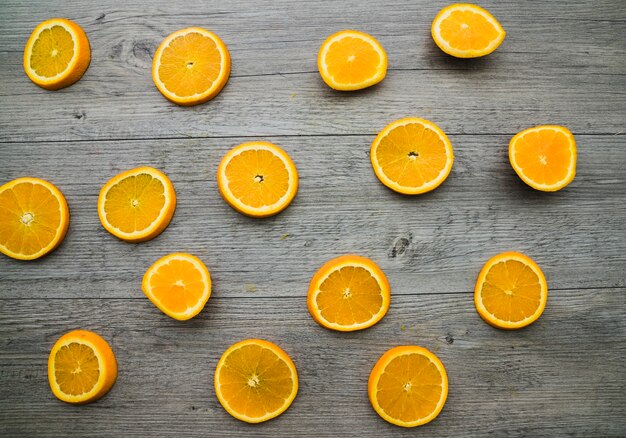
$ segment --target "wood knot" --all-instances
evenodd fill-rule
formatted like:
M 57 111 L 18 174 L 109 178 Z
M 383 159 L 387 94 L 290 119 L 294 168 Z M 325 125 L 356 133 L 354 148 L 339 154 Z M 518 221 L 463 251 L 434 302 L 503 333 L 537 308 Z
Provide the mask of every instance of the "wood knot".
M 454 343 L 454 339 L 452 335 L 448 334 L 445 338 L 446 343 L 450 345 Z
M 395 258 L 404 255 L 408 250 L 412 242 L 412 235 L 409 233 L 408 237 L 402 236 L 396 238 L 392 244 L 388 254 L 389 258 Z
M 105 13 L 101 13 L 96 19 L 96 21 L 102 21 L 106 16 L 106 14 Z

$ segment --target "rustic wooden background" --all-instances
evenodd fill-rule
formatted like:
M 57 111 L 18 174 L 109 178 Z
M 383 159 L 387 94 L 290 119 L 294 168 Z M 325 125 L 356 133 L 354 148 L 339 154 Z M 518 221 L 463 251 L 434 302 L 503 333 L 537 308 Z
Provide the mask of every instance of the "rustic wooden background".
M 65 241 L 53 254 L 32 263 L 0 257 L 0 435 L 5 436 L 452 436 L 493 434 L 511 436 L 626 436 L 626 2 L 620 0 L 483 1 L 509 33 L 502 46 L 486 59 L 458 60 L 441 53 L 430 38 L 430 22 L 445 2 L 425 0 L 354 1 L 224 0 L 178 2 L 169 0 L 0 1 L 0 183 L 26 175 L 47 179 L 64 191 L 71 210 L 71 224 Z M 249 336 L 275 341 L 291 355 L 299 371 L 301 389 L 291 408 L 277 419 L 253 427 L 231 418 L 219 405 L 211 385 L 218 357 L 231 344 Z M 372 365 L 387 348 L 402 344 L 418 344 L 433 350 L 443 360 L 450 378 L 450 394 L 442 414 L 428 426 L 406 431 L 379 419 L 367 401 L 366 384 Z M 392 287 L 392 308 L 380 324 L 359 333 L 343 334 L 321 329 L 308 315 L 305 300 L 309 279 L 326 260 L 349 251 L 371 257 L 385 270 Z M 394 119 L 406 116 L 428 117 L 449 133 L 457 157 L 450 177 L 437 191 L 417 197 L 399 196 L 381 185 L 370 168 L 368 153 L 374 134 Z M 219 198 L 215 176 L 218 161 L 230 147 L 253 138 L 276 142 L 292 155 L 300 174 L 300 191 L 291 206 L 277 217 L 256 221 L 236 213 Z M 234 65 L 228 85 L 214 101 L 192 108 L 180 108 L 164 100 L 152 83 L 149 66 L 156 47 L 168 33 L 195 24 L 220 34 L 230 50 Z M 99 222 L 95 205 L 100 188 L 114 173 L 147 164 L 165 171 L 174 183 L 179 204 L 171 225 L 161 236 L 144 244 L 127 244 L 106 233 Z M 484 261 L 505 249 L 521 251 L 535 259 L 546 273 L 550 290 L 547 308 L 540 320 L 525 330 L 506 332 L 488 327 L 476 314 L 472 299 L 474 281 Z M 108 396 L 90 406 L 76 407 L 56 401 L 48 387 L 45 367 L 49 350 L 59 335 L 76 328 L 93 329 L 110 342 L 119 362 L 119 379 Z M 21 66 L 23 46 L 36 23 L 56 15 L 73 19 L 85 29 L 92 46 L 92 64 L 80 82 L 59 92 L 46 92 L 28 81 Z M 507 157 L 508 140 L 520 129 L 547 123 L 567 125 L 577 137 L 579 158 L 578 175 L 571 185 L 555 195 L 537 192 L 524 185 L 510 168 Z M 214 281 L 213 295 L 203 312 L 190 322 L 177 322 L 160 313 L 140 292 L 140 279 L 151 262 L 171 251 L 191 252 L 207 263 Z M 390 69 L 384 82 L 369 90 L 346 94 L 325 87 L 316 70 L 316 52 L 326 35 L 348 27 L 374 34 L 388 51 Z

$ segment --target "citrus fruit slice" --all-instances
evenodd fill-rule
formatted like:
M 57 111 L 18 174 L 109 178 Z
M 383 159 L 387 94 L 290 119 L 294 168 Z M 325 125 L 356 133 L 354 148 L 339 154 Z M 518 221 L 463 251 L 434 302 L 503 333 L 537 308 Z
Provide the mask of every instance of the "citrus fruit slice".
M 448 138 L 440 128 L 432 122 L 418 118 L 405 118 L 393 122 L 384 128 L 373 141 L 370 153 L 371 162 L 375 173 L 378 178 L 384 185 L 397 192 L 412 195 L 425 193 L 438 187 L 448 176 L 452 168 L 454 157 L 452 146 Z
M 322 78 L 327 85 L 335 90 L 348 91 L 363 89 L 379 83 L 385 78 L 387 69 L 387 56 L 385 50 L 375 38 L 365 33 L 353 30 L 344 30 L 329 36 L 322 45 L 318 54 L 318 68 Z
M 276 145 L 266 142 L 248 142 L 237 146 L 232 149 L 224 156 L 219 165 L 217 173 L 218 186 L 222 196 L 232 208 L 243 214 L 254 217 L 265 217 L 277 214 L 286 208 L 291 202 L 295 196 L 298 188 L 298 173 L 292 160 L 285 152 Z
M 309 287 L 307 303 L 310 314 L 317 323 L 326 328 L 341 331 L 352 331 L 364 329 L 372 326 L 382 319 L 387 312 L 390 304 L 390 287 L 385 275 L 379 267 L 370 259 L 355 255 L 345 255 L 329 261 L 322 266 L 313 277 Z
M 472 58 L 485 56 L 497 49 L 505 38 L 506 33 L 494 16 L 486 10 L 476 5 L 464 3 L 465 4 L 452 4 L 442 9 L 435 18 L 431 27 L 431 34 L 438 47 L 447 54 L 460 58 Z
M 62 241 L 67 231 L 69 224 L 69 211 L 67 203 L 63 195 L 55 186 L 48 182 L 37 178 L 23 177 L 14 180 L 0 186 L 0 252 L 15 259 L 26 260 L 36 259 L 47 254 L 56 248 Z
M 176 197 L 173 186 L 167 176 L 156 169 L 149 167 L 140 167 L 120 173 L 105 184 L 101 190 L 98 201 L 98 214 L 103 227 L 113 235 L 123 240 L 131 242 L 140 242 L 152 239 L 162 232 L 169 224 L 174 213 L 176 205 Z
M 188 320 L 195 316 L 203 309 L 211 294 L 211 278 L 208 270 L 200 259 L 190 254 L 180 253 L 174 253 L 165 256 L 155 262 L 145 273 L 142 282 L 142 289 L 144 293 L 157 308 L 167 315 L 178 320 Z
M 384 353 L 373 368 L 368 381 L 368 391 L 369 399 L 375 411 L 384 419 L 393 424 L 404 427 L 413 427 L 423 425 L 435 419 L 442 410 L 447 398 L 448 390 L 448 381 L 445 369 L 439 358 L 425 348 L 417 346 L 397 346 Z
M 511 139 L 509 147 L 509 160 L 514 170 L 523 181 L 534 189 L 542 191 L 557 191 L 568 185 L 575 178 L 577 154 L 576 144 L 573 134 L 566 128 L 562 126 L 538 126 L 524 130 L 517 134 Z
M 523 254 L 515 252 L 506 252 L 495 256 L 488 260 L 480 272 L 475 287 L 474 300 L 477 311 L 483 320 L 492 326 L 503 329 L 516 329 L 524 327 L 537 320 L 543 312 L 546 306 L 548 291 L 546 280 L 539 266 L 532 260 Z
M 48 361 L 48 379 L 53 394 L 62 401 L 75 404 L 80 404 L 92 402 L 104 396 L 111 388 L 115 382 L 117 375 L 117 365 L 115 357 L 108 343 L 96 333 L 83 330 L 75 330 L 64 335 L 55 343 L 50 353 Z
M 290 358 L 283 350 L 273 343 L 258 339 L 248 339 L 234 344 L 224 352 L 219 361 L 215 373 L 214 382 L 217 398 L 226 411 L 234 417 L 242 421 L 250 423 L 260 423 L 276 417 L 288 409 L 295 398 L 298 390 L 298 378 L 295 366 Z
M 79 25 L 67 19 L 59 18 L 54 18 L 41 23 L 35 28 L 27 42 L 24 51 L 23 63 L 26 74 L 33 82 L 44 89 L 55 90 L 66 87 L 78 81 L 86 71 L 90 63 L 90 46 L 86 34 Z
M 191 27 L 174 32 L 165 39 L 158 48 L 153 59 L 152 73 L 153 81 L 158 89 L 168 100 L 183 106 L 191 106 L 206 102 L 216 97 L 228 81 L 231 65 L 231 59 L 227 48 L 220 38 L 212 32 L 198 27 Z

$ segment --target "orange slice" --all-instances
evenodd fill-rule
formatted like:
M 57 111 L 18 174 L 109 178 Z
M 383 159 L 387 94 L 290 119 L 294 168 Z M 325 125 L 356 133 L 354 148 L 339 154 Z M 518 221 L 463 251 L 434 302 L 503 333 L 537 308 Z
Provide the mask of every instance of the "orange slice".
M 115 357 L 108 343 L 96 333 L 83 330 L 75 330 L 64 335 L 55 343 L 50 353 L 48 361 L 48 379 L 53 394 L 62 401 L 74 404 L 82 404 L 92 402 L 104 396 L 111 388 L 115 382 L 117 375 L 117 365 Z
M 375 174 L 384 185 L 397 192 L 410 195 L 421 194 L 435 189 L 447 178 L 452 168 L 454 157 L 452 146 L 448 138 L 440 128 L 432 122 L 418 118 L 404 118 L 391 123 L 381 131 L 372 143 L 370 157 Z
M 217 398 L 226 411 L 234 417 L 242 421 L 250 423 L 260 423 L 276 417 L 288 409 L 295 398 L 298 391 L 298 378 L 295 366 L 289 356 L 278 346 L 270 342 L 258 339 L 249 339 L 234 344 L 224 352 L 219 361 L 215 373 L 214 382 Z
M 169 224 L 174 213 L 176 205 L 176 197 L 173 186 L 165 174 L 151 167 L 140 167 L 120 173 L 105 184 L 101 190 L 98 201 L 98 212 L 100 220 L 104 228 L 116 237 L 129 242 L 140 242 L 152 239 L 162 232 Z
M 145 273 L 142 283 L 142 290 L 154 305 L 167 315 L 178 320 L 187 320 L 193 318 L 203 309 L 211 294 L 211 278 L 208 270 L 201 260 L 191 254 L 179 253 L 174 253 L 163 257 L 155 262 Z
M 509 147 L 509 157 L 511 165 L 520 178 L 527 184 L 535 189 L 542 191 L 557 191 L 568 185 L 575 178 L 577 156 L 576 143 L 573 135 L 566 127 L 549 125 L 530 128 L 520 132 L 511 139 Z
M 384 419 L 393 424 L 404 427 L 413 427 L 423 425 L 435 419 L 442 410 L 447 398 L 448 390 L 448 381 L 445 369 L 439 358 L 423 347 L 415 346 L 398 346 L 385 352 L 373 368 L 368 381 L 368 391 L 369 399 L 375 411 Z
M 498 48 L 507 34 L 494 16 L 486 10 L 476 5 L 464 3 L 466 4 L 453 4 L 442 9 L 435 18 L 432 24 L 431 33 L 434 40 L 441 50 L 450 55 L 460 58 L 473 58 L 488 55 Z
M 90 63 L 90 46 L 86 34 L 79 25 L 69 20 L 61 18 L 54 18 L 41 23 L 35 28 L 27 42 L 24 51 L 23 63 L 26 74 L 33 82 L 44 89 L 55 90 L 69 86 L 78 81 L 86 71 Z
M 37 178 L 23 177 L 14 180 L 0 186 L 0 252 L 12 258 L 23 260 L 32 260 L 44 256 L 56 248 L 64 238 L 69 225 L 69 211 L 66 200 L 62 194 L 55 186 L 48 182 Z
M 365 33 L 353 30 L 343 30 L 328 37 L 321 46 L 318 56 L 318 68 L 322 78 L 327 85 L 335 90 L 348 91 L 363 89 L 379 83 L 385 78 L 387 69 L 387 56 L 385 50 L 375 38 Z
M 174 32 L 165 39 L 158 48 L 153 59 L 152 73 L 153 81 L 158 89 L 168 100 L 183 106 L 191 106 L 206 102 L 216 97 L 228 81 L 231 65 L 231 59 L 227 48 L 220 38 L 210 31 L 197 27 L 191 27 Z
M 309 287 L 307 303 L 310 314 L 317 323 L 326 328 L 341 331 L 352 331 L 364 329 L 372 326 L 382 319 L 388 311 L 390 303 L 390 287 L 385 275 L 379 267 L 370 259 L 355 255 L 345 255 L 329 261 L 322 266 L 313 277 Z
M 481 270 L 476 283 L 475 289 L 474 300 L 477 311 L 484 321 L 495 327 L 503 329 L 516 329 L 524 327 L 536 321 L 544 311 L 546 305 L 548 292 L 546 280 L 539 266 L 527 256 L 516 252 L 507 252 L 495 256 L 488 261 Z
M 235 147 L 224 156 L 219 165 L 217 175 L 218 186 L 222 196 L 232 208 L 243 214 L 254 217 L 265 217 L 274 215 L 285 209 L 291 202 L 297 193 L 298 185 L 298 175 L 295 165 L 287 153 L 275 145 L 267 142 L 248 142 Z

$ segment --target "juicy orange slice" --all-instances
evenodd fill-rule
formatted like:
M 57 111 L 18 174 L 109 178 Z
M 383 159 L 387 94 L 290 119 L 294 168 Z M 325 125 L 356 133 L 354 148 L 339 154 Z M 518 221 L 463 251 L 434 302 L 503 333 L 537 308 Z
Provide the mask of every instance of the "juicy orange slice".
M 448 138 L 440 128 L 432 122 L 418 118 L 404 118 L 391 123 L 381 131 L 372 143 L 370 157 L 375 174 L 384 185 L 397 192 L 411 195 L 424 193 L 432 190 L 439 186 L 448 176 L 452 168 L 454 157 L 452 146 Z
M 69 224 L 69 211 L 66 200 L 62 194 L 55 186 L 48 182 L 37 178 L 23 177 L 14 180 L 0 186 L 0 252 L 15 259 L 26 260 L 36 259 L 47 254 L 56 248 L 62 241 L 67 231 Z
M 542 191 L 557 191 L 568 185 L 575 178 L 577 154 L 576 144 L 573 134 L 566 128 L 562 126 L 537 126 L 520 132 L 511 139 L 509 147 L 509 157 L 511 165 L 520 178 L 527 184 L 535 189 Z
M 178 320 L 187 320 L 195 316 L 203 309 L 211 294 L 211 278 L 208 270 L 201 260 L 191 254 L 179 253 L 174 253 L 163 257 L 154 263 L 145 273 L 142 283 L 142 290 L 154 305 L 167 315 Z
M 62 401 L 75 404 L 80 404 L 92 402 L 104 396 L 111 388 L 115 382 L 117 375 L 117 365 L 115 357 L 108 343 L 96 333 L 83 330 L 75 330 L 64 335 L 55 343 L 50 353 L 48 361 L 48 379 L 53 394 Z
M 313 277 L 309 287 L 307 303 L 310 314 L 317 323 L 326 328 L 341 331 L 352 331 L 364 329 L 372 326 L 382 319 L 387 312 L 390 304 L 390 287 L 385 275 L 379 267 L 370 259 L 355 255 L 345 255 L 329 261 L 322 266 Z
M 286 208 L 291 202 L 295 196 L 298 188 L 298 175 L 295 165 L 287 153 L 275 145 L 267 142 L 248 142 L 235 147 L 224 156 L 218 168 L 217 177 L 218 185 L 221 195 L 232 208 L 243 214 L 254 217 L 265 217 L 277 214 Z
M 298 391 L 298 378 L 295 366 L 289 356 L 278 346 L 270 342 L 258 339 L 250 339 L 236 343 L 226 350 L 219 361 L 215 373 L 214 382 L 217 398 L 226 411 L 234 417 L 242 421 L 250 423 L 260 423 L 276 417 L 285 411 L 291 404 L 295 398 Z
M 210 31 L 197 27 L 193 27 L 176 31 L 168 36 L 157 49 L 153 60 L 152 75 L 154 83 L 163 96 L 174 103 L 185 106 L 197 105 L 208 101 L 217 96 L 228 81 L 231 65 L 231 61 L 228 49 L 219 37 Z
M 335 90 L 348 91 L 363 89 L 379 83 L 385 78 L 387 69 L 387 55 L 380 43 L 373 36 L 354 30 L 343 30 L 328 37 L 321 46 L 318 56 L 318 68 L 322 78 L 327 85 Z
M 162 232 L 169 224 L 174 213 L 176 205 L 176 197 L 173 186 L 165 174 L 151 167 L 139 167 L 121 173 L 110 180 L 101 189 L 98 201 L 98 212 L 101 222 L 105 229 L 115 236 L 123 240 L 131 242 L 140 242 L 152 239 Z
M 516 329 L 524 327 L 537 320 L 543 312 L 546 305 L 548 292 L 547 284 L 544 276 L 538 265 L 528 257 L 516 252 L 507 252 L 495 256 L 488 261 L 481 270 L 476 283 L 475 289 L 474 300 L 477 311 L 484 321 L 495 327 L 503 329 Z
M 431 33 L 434 40 L 441 50 L 450 55 L 461 58 L 473 58 L 488 55 L 498 48 L 507 34 L 494 16 L 486 10 L 476 5 L 475 4 L 453 4 L 442 9 L 435 18 L 432 24 Z
M 36 85 L 49 90 L 55 90 L 69 86 L 81 78 L 90 64 L 90 47 L 86 34 L 80 26 L 69 20 L 61 18 L 54 18 L 41 23 L 35 28 L 27 42 L 24 51 L 23 63 L 26 74 Z
M 415 346 L 398 346 L 387 351 L 378 361 L 372 370 L 368 383 L 368 393 L 370 401 L 375 411 L 384 419 L 393 424 L 404 427 L 413 427 L 425 424 L 435 419 L 442 410 L 447 398 L 448 388 L 448 381 L 445 369 L 439 358 L 423 347 Z

